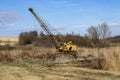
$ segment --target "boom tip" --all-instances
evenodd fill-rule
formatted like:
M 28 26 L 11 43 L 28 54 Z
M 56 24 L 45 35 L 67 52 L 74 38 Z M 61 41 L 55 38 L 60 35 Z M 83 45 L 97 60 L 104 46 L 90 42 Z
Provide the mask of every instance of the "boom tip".
M 31 8 L 27 9 L 30 11 L 33 11 L 33 9 Z

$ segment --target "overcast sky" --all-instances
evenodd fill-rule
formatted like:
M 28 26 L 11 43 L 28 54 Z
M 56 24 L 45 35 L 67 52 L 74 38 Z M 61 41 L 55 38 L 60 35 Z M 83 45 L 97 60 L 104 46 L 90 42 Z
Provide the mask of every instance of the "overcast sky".
M 20 33 L 26 31 L 36 30 L 40 32 L 42 30 L 39 26 L 37 22 L 32 15 L 28 10 L 28 8 L 32 7 L 36 13 L 40 16 L 51 25 L 56 29 L 56 31 L 64 34 L 73 32 L 77 34 L 84 35 L 87 33 L 87 29 L 92 25 L 98 26 L 96 25 L 100 24 L 104 22 L 107 22 L 110 27 L 111 32 L 112 30 L 112 35 L 120 35 L 120 0 L 0 0 L 0 36 L 18 36 L 19 34 Z

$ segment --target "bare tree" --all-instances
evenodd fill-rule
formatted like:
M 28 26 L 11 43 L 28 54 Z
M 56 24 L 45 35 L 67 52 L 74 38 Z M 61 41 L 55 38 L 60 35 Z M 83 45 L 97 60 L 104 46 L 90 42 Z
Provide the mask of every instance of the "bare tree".
M 99 28 L 100 33 L 100 37 L 101 39 L 105 39 L 109 37 L 110 37 L 111 32 L 107 23 L 103 22 L 105 23 L 103 23 L 98 26 Z
M 89 27 L 87 31 L 88 31 L 88 36 L 91 40 L 91 45 L 95 47 L 97 47 L 98 46 L 100 33 L 98 29 L 98 27 L 94 26 L 90 26 L 92 27 Z
M 100 39 L 102 39 L 103 45 L 103 47 L 107 47 L 105 46 L 110 44 L 111 43 L 107 40 L 106 40 L 109 36 L 110 38 L 111 32 L 107 23 L 103 22 L 105 23 L 103 23 L 98 26 L 100 33 Z
M 88 34 L 89 38 L 94 39 L 98 39 L 99 37 L 99 32 L 97 28 L 98 27 L 92 26 L 88 28 Z
M 100 47 L 98 46 L 102 44 L 101 42 L 102 40 L 104 48 L 107 42 L 106 38 L 108 38 L 109 37 L 111 33 L 109 28 L 107 24 L 107 22 L 106 24 L 105 22 L 101 24 L 96 27 L 97 26 L 93 26 L 89 27 L 87 31 L 88 31 L 88 37 L 92 40 L 92 44 L 96 46 L 96 47 Z
M 101 60 L 100 58 L 103 56 L 100 52 L 100 47 L 107 47 L 105 46 L 109 44 L 108 42 L 109 41 L 105 39 L 109 37 L 111 32 L 110 31 L 108 26 L 106 22 L 105 24 L 105 22 L 101 24 L 96 27 L 94 26 L 89 27 L 88 30 L 88 36 L 92 41 L 90 42 L 94 45 L 92 46 L 97 48 L 98 56 L 99 56 L 98 63 L 99 66 L 102 67 Z M 101 46 L 101 45 L 102 45 L 103 46 Z

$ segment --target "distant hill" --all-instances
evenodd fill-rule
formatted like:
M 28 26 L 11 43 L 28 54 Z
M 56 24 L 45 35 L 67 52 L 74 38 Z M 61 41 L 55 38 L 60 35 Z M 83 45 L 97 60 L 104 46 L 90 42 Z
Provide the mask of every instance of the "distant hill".
M 120 35 L 116 35 L 118 36 L 111 37 L 108 39 L 112 42 L 110 43 L 120 43 Z

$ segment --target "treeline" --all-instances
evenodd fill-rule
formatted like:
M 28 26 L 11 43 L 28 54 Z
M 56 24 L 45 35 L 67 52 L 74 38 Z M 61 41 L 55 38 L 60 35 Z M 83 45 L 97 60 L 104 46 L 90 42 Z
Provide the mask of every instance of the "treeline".
M 87 34 L 85 36 L 81 36 L 73 33 L 62 35 L 60 34 L 54 35 L 59 42 L 62 41 L 71 41 L 75 44 L 80 47 L 98 47 L 96 48 L 105 47 L 109 47 L 111 42 L 114 43 L 119 43 L 120 41 L 120 36 L 117 36 L 113 38 L 110 37 L 111 32 L 107 24 L 108 23 L 103 22 L 105 23 L 100 24 L 96 26 L 90 26 L 87 30 Z M 54 45 L 48 36 L 49 35 L 44 34 L 43 32 L 40 32 L 39 35 L 37 31 L 31 31 L 29 32 L 22 32 L 19 36 L 19 44 L 24 46 L 25 45 L 32 44 L 36 46 L 40 46 L 53 47 Z
M 23 46 L 27 45 L 32 44 L 35 46 L 39 46 L 50 47 L 54 47 L 54 45 L 48 36 L 42 32 L 41 32 L 39 35 L 37 31 L 31 31 L 29 32 L 22 32 L 19 36 L 19 44 Z M 74 34 L 70 33 L 72 34 L 61 35 L 59 34 L 54 36 L 59 40 L 57 41 L 67 41 L 65 42 L 70 41 L 71 41 L 75 44 L 80 47 L 96 47 L 93 42 L 94 41 L 86 36 L 82 36 Z M 103 43 L 101 42 L 103 42 L 101 39 L 100 44 L 100 45 L 98 46 L 103 47 Z M 107 45 L 108 47 L 108 44 Z
M 29 32 L 22 32 L 19 36 L 19 44 L 23 46 L 25 45 L 32 44 L 36 46 L 40 46 L 53 47 L 54 45 L 51 40 L 48 36 L 49 35 L 47 35 L 42 32 L 39 33 L 39 35 L 37 31 L 31 31 Z M 67 41 L 65 42 L 70 41 L 71 41 L 78 46 L 82 47 L 86 46 L 90 46 L 90 45 L 87 40 L 88 40 L 88 39 L 82 36 L 73 34 L 71 33 L 72 34 L 60 35 L 61 34 L 54 35 L 58 41 Z
M 116 36 L 108 38 L 109 39 L 111 43 L 120 43 L 120 35 L 119 35 L 117 36 Z

